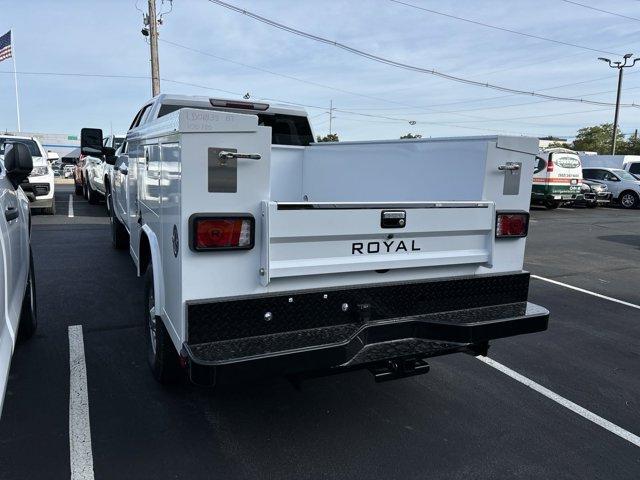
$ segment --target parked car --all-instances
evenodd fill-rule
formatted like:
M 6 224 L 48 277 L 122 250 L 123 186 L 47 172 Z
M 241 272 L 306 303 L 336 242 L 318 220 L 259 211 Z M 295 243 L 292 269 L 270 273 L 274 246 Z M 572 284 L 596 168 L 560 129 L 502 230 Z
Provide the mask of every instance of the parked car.
M 608 187 L 604 184 L 595 180 L 583 179 L 582 184 L 581 192 L 584 198 L 584 204 L 589 208 L 594 208 L 600 205 L 610 204 L 612 195 L 608 190 Z
M 76 195 L 84 195 L 84 173 L 83 169 L 85 161 L 86 156 L 81 154 L 75 164 L 73 169 L 73 173 L 75 192 Z
M 549 311 L 527 302 L 529 274 L 522 270 L 529 215 L 530 192 L 538 139 L 523 137 L 487 137 L 356 142 L 315 144 L 306 111 L 296 107 L 201 97 L 162 94 L 145 103 L 135 117 L 119 156 L 105 154 L 105 160 L 115 167 L 110 213 L 113 245 L 129 251 L 138 274 L 145 277 L 144 310 L 148 362 L 157 381 L 170 383 L 186 373 L 194 383 L 210 385 L 241 372 L 253 375 L 368 369 L 378 381 L 425 373 L 427 357 L 457 352 L 486 353 L 489 340 L 546 330 Z M 103 151 L 100 129 L 82 129 L 81 149 L 87 153 Z
M 551 148 L 541 150 L 536 158 L 536 163 L 534 169 L 531 203 L 542 205 L 549 209 L 555 209 L 563 203 L 570 203 L 580 199 L 580 184 L 583 177 L 579 155 L 574 151 L 562 148 Z
M 37 320 L 34 268 L 30 247 L 30 214 L 29 201 L 20 186 L 28 177 L 33 167 L 33 162 L 29 147 L 21 142 L 6 142 L 0 156 L 0 209 L 4 214 L 0 216 L 0 293 L 0 315 L 2 319 L 0 323 L 0 412 L 1 414 L 12 356 L 17 340 L 30 338 L 36 330 Z
M 45 214 L 55 215 L 54 174 L 46 153 L 38 140 L 32 137 L 14 136 L 5 135 L 0 137 L 0 155 L 3 155 L 3 150 L 7 148 L 7 145 L 18 143 L 25 145 L 28 149 L 32 158 L 33 168 L 31 175 L 22 183 L 22 188 L 29 199 L 31 209 L 42 209 Z
M 106 197 L 107 193 L 106 188 L 112 166 L 105 162 L 104 156 L 87 156 L 84 161 L 83 169 L 84 185 L 84 193 L 89 203 L 95 204 L 101 199 Z M 124 141 L 124 136 L 120 135 L 109 135 L 103 139 L 103 147 L 111 148 L 117 150 Z
M 62 174 L 63 178 L 72 178 L 74 175 L 75 165 L 64 165 L 62 170 Z
M 583 169 L 584 178 L 597 181 L 607 186 L 608 190 L 611 194 L 612 200 L 617 202 L 622 208 L 630 209 L 640 207 L 640 181 L 633 175 L 626 170 L 613 168 L 587 168 Z

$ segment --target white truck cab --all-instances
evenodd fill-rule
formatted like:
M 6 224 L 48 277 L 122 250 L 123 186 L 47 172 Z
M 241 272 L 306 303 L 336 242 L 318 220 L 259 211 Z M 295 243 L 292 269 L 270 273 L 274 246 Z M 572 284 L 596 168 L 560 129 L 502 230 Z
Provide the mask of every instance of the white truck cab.
M 36 328 L 36 310 L 35 281 L 30 246 L 30 216 L 29 201 L 20 186 L 31 172 L 33 165 L 30 148 L 22 142 L 5 143 L 0 159 L 0 326 L 0 414 L 2 408 L 12 355 L 17 341 L 32 336 Z
M 46 214 L 51 215 L 55 215 L 55 198 L 54 193 L 55 187 L 53 170 L 48 158 L 48 156 L 40 142 L 37 138 L 31 137 L 8 135 L 0 135 L 0 156 L 4 155 L 4 152 L 8 145 L 20 143 L 26 146 L 29 150 L 33 163 L 33 169 L 28 178 L 23 181 L 22 188 L 30 200 L 30 207 L 33 209 L 41 209 Z
M 156 380 L 173 381 L 185 368 L 195 383 L 211 384 L 238 375 L 286 374 L 368 368 L 379 381 L 427 371 L 427 357 L 457 352 L 486 353 L 490 339 L 546 330 L 549 312 L 527 301 L 529 273 L 522 271 L 534 159 L 538 151 L 536 139 L 504 136 L 315 144 L 305 111 L 292 107 L 201 97 L 160 95 L 147 102 L 136 115 L 119 154 L 106 159 L 114 165 L 110 200 L 113 243 L 129 250 L 139 274 L 145 276 L 145 314 L 149 363 Z M 81 143 L 84 151 L 100 151 L 101 131 L 84 128 Z

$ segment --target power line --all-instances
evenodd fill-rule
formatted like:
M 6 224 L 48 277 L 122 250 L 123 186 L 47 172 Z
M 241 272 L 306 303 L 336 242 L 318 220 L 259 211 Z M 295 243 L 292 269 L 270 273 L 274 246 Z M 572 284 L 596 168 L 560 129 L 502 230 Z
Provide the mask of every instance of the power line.
M 613 103 L 592 101 L 575 98 L 562 97 L 543 94 L 533 91 L 525 91 L 493 84 L 485 83 L 464 78 L 440 72 L 433 69 L 428 69 L 400 62 L 363 51 L 339 42 L 335 41 L 293 28 L 232 5 L 220 0 L 207 0 L 210 2 L 236 12 L 240 13 L 260 22 L 267 24 L 273 27 L 311 40 L 330 45 L 376 62 L 402 69 L 435 76 L 460 83 L 492 89 L 509 93 L 538 97 L 550 100 L 589 104 L 605 106 L 613 106 Z M 624 106 L 632 106 L 639 109 L 640 105 L 628 104 Z
M 119 75 L 71 72 L 23 72 L 15 72 L 20 75 L 61 76 L 91 77 L 102 78 L 131 79 L 136 79 L 149 80 L 152 76 L 144 75 Z M 161 81 L 216 91 L 233 95 L 241 98 L 245 93 L 225 90 L 195 83 L 176 80 L 162 77 Z M 256 99 L 286 104 L 296 106 L 321 110 L 326 114 L 326 106 L 313 105 L 270 97 L 256 96 Z M 420 121 L 416 123 L 453 127 L 456 128 L 480 130 L 499 133 L 505 133 L 505 131 L 486 128 L 459 126 L 454 123 Z M 349 113 L 360 116 L 389 119 L 406 123 L 414 122 L 410 119 L 396 118 L 341 110 L 344 113 Z M 13 72 L 5 71 L 0 71 L 0 74 L 13 74 Z M 523 132 L 516 133 L 511 131 L 510 134 L 524 135 Z M 334 108 L 335 112 L 339 110 Z
M 640 18 L 634 17 L 629 16 L 609 11 L 594 7 L 570 0 L 559 0 L 566 3 L 582 7 L 588 9 L 611 15 L 631 20 L 640 21 Z M 390 0 L 393 1 L 395 0 Z
M 208 52 L 171 41 L 160 39 L 160 41 L 175 47 L 214 58 L 218 60 L 230 63 L 291 80 L 318 87 L 346 94 L 379 101 L 403 107 L 421 110 L 428 111 L 432 114 L 451 113 L 462 117 L 483 120 L 494 120 L 472 115 L 459 114 L 455 112 L 445 112 L 426 106 L 420 106 L 412 105 L 375 96 L 353 91 L 338 87 L 289 75 L 264 68 L 223 57 Z
M 408 3 L 398 0 L 389 0 L 390 2 L 442 16 L 456 20 L 465 22 L 480 26 L 513 34 L 535 39 L 572 47 L 594 52 L 603 53 L 603 51 L 589 47 L 540 36 L 493 25 L 470 19 L 453 15 Z M 607 52 L 607 54 L 618 55 L 613 53 Z

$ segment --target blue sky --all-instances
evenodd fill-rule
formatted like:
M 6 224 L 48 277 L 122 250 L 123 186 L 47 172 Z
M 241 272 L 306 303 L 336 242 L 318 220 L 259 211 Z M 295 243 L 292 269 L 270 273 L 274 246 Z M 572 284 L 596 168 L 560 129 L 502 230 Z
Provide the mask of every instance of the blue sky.
M 195 84 L 206 88 L 162 81 L 162 92 L 229 97 L 248 92 L 254 98 L 269 98 L 309 105 L 308 111 L 316 134 L 328 133 L 328 107 L 331 100 L 337 109 L 332 129 L 345 139 L 397 138 L 408 131 L 428 136 L 471 135 L 509 132 L 514 134 L 571 136 L 579 127 L 612 121 L 614 108 L 543 100 L 525 96 L 511 96 L 484 88 L 468 86 L 379 64 L 332 47 L 286 33 L 203 0 L 175 0 L 173 11 L 165 16 L 160 32 L 160 72 L 163 79 Z M 549 94 L 615 102 L 616 71 L 596 59 L 603 54 L 490 29 L 398 5 L 387 0 L 227 0 L 233 4 L 288 25 L 392 59 L 478 80 L 524 90 L 538 90 L 576 82 L 586 83 L 544 91 Z M 0 0 L 0 34 L 13 27 L 17 60 L 18 76 L 23 131 L 76 134 L 85 125 L 123 133 L 140 105 L 151 96 L 149 79 L 58 76 L 43 73 L 79 73 L 149 77 L 148 46 L 140 33 L 142 17 L 135 0 L 79 1 Z M 453 3 L 431 0 L 405 0 L 413 4 L 486 23 L 614 53 L 640 52 L 640 22 L 598 12 L 557 0 L 460 0 Z M 0 130 L 16 128 L 14 86 L 11 59 L 0 63 Z M 579 0 L 585 4 L 633 17 L 640 17 L 639 0 Z M 625 73 L 623 103 L 640 102 L 640 63 Z M 625 133 L 640 127 L 640 108 L 622 108 L 620 124 Z M 168 41 L 202 51 L 207 55 L 171 45 Z M 144 10 L 147 0 L 138 0 L 138 7 Z

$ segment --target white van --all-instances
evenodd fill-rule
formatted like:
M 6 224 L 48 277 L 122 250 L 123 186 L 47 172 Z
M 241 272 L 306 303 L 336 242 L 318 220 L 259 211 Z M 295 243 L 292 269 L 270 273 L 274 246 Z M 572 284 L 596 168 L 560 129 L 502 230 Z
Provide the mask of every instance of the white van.
M 562 148 L 550 148 L 541 150 L 536 158 L 537 162 L 534 171 L 531 203 L 545 206 L 549 209 L 555 209 L 565 202 L 572 202 L 579 199 L 582 181 L 582 171 L 580 158 L 575 151 Z

